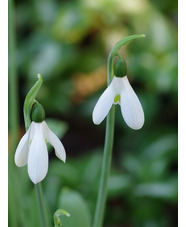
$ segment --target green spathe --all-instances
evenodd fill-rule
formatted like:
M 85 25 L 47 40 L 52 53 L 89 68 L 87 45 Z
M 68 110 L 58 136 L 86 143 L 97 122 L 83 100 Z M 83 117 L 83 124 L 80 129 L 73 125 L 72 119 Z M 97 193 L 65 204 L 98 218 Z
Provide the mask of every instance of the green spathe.
M 34 105 L 31 112 L 31 117 L 32 121 L 37 122 L 38 122 L 38 123 L 43 121 L 44 119 L 45 121 L 45 113 L 44 109 L 42 105 L 38 103 L 34 104 Z
M 38 81 L 37 79 L 37 81 L 34 85 L 30 90 L 27 95 L 24 102 L 24 115 L 25 127 L 26 131 L 27 131 L 31 123 L 31 111 L 33 106 L 36 101 L 35 99 L 38 92 L 43 82 L 43 80 L 41 74 L 37 74 Z

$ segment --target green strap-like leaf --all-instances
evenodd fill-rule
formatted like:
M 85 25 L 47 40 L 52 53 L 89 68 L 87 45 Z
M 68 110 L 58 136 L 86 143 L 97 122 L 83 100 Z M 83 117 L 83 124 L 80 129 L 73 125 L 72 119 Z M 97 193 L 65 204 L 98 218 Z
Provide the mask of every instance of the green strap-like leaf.
M 25 99 L 24 106 L 24 115 L 25 127 L 26 131 L 27 131 L 31 123 L 30 115 L 32 107 L 35 101 L 35 98 L 42 84 L 43 80 L 40 74 L 37 74 L 38 79 L 36 83 L 34 85 L 30 90 L 27 95 Z

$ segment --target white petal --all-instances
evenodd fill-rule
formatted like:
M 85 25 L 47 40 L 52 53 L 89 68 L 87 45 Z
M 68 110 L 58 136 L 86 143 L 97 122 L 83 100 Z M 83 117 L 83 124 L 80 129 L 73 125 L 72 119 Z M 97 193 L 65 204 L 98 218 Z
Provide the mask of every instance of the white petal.
M 54 147 L 56 156 L 61 160 L 64 162 L 66 161 L 66 153 L 63 145 L 57 136 L 50 130 L 45 121 L 41 124 L 43 124 L 43 129 L 44 135 L 45 135 L 48 142 Z
M 19 167 L 23 166 L 27 164 L 28 155 L 29 145 L 29 137 L 30 127 L 28 130 L 21 139 L 17 147 L 15 154 L 15 164 Z
M 111 84 L 110 84 L 100 97 L 97 102 L 94 108 L 92 116 L 93 122 L 97 125 L 101 123 L 107 115 L 111 108 L 114 100 L 115 93 L 113 89 Z
M 48 153 L 47 148 L 43 134 L 42 127 L 42 123 L 34 123 L 35 130 L 34 131 L 34 135 L 29 149 L 28 162 L 28 173 L 30 178 L 34 184 L 36 184 L 44 179 L 47 173 L 48 169 Z
M 132 88 L 127 78 L 127 76 L 126 76 L 124 77 L 123 78 L 123 84 L 124 88 L 122 89 L 121 96 L 121 111 L 124 119 L 127 125 L 131 128 L 136 130 L 141 128 L 143 126 L 144 122 L 144 114 L 143 109 L 139 100 L 136 94 Z
M 123 89 L 123 78 L 118 77 L 114 76 L 112 81 L 111 84 L 111 85 L 115 92 L 115 96 L 117 94 L 120 94 L 122 89 Z

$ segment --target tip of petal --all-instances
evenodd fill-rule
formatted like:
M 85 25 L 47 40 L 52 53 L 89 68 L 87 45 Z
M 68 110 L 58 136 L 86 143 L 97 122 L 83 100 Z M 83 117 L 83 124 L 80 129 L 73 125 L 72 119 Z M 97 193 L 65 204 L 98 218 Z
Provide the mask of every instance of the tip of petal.
M 35 170 L 37 169 L 32 169 L 28 168 L 28 174 L 31 181 L 35 184 L 36 184 L 42 181 L 46 176 L 48 171 L 48 166 L 47 168 L 44 172 L 42 169 L 38 171 Z
M 18 160 L 16 159 L 14 160 L 17 167 L 22 167 L 26 165 L 28 163 L 21 162 Z
M 36 178 L 32 178 L 34 177 L 29 176 L 31 181 L 35 184 L 36 184 L 42 181 L 45 177 L 41 178 L 42 179 Z
M 144 113 L 142 109 L 140 109 L 142 110 L 138 112 L 138 114 L 133 116 L 127 117 L 127 115 L 123 115 L 126 117 L 124 118 L 126 123 L 128 126 L 129 127 L 134 130 L 138 130 L 142 128 L 144 124 Z
M 61 154 L 61 152 L 59 153 L 58 151 L 57 153 L 55 149 L 55 153 L 57 157 L 65 163 L 66 161 L 66 153 L 64 149 Z
M 99 119 L 96 115 L 95 117 L 94 111 L 92 117 L 93 122 L 95 125 L 99 125 L 101 122 L 100 117 Z
M 142 121 L 141 122 L 134 125 L 127 125 L 134 130 L 138 130 L 142 128 L 144 124 L 144 120 Z

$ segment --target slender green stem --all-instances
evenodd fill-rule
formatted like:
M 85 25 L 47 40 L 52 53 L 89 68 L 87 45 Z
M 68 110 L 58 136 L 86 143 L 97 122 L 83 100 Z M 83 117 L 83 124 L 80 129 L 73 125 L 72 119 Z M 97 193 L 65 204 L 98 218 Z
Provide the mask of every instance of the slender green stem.
M 103 222 L 105 203 L 106 203 L 107 191 L 108 180 L 109 176 L 111 163 L 114 135 L 114 123 L 115 109 L 113 105 L 110 111 L 107 116 L 106 127 L 105 141 L 104 148 L 104 152 L 102 164 L 101 175 L 98 196 L 97 201 L 95 214 L 93 223 L 93 227 L 101 227 Z M 110 52 L 108 59 L 107 67 L 107 71 L 108 75 L 107 80 L 108 86 L 111 82 L 114 74 L 114 60 L 115 56 L 113 56 Z
M 48 224 L 48 220 L 46 212 L 46 207 L 44 201 L 42 189 L 42 187 L 41 183 L 37 183 L 39 184 L 35 184 L 35 187 L 37 198 L 39 210 L 41 223 L 42 225 L 42 227 L 46 227 L 50 226 Z
M 93 227 L 101 227 L 103 223 L 104 212 L 107 194 L 107 188 L 111 162 L 114 137 L 114 123 L 115 109 L 113 105 L 107 117 L 106 126 L 106 131 L 104 149 L 103 161 L 102 162 L 101 176 L 98 195 L 95 214 L 93 222 Z M 115 45 L 112 49 L 108 57 L 107 68 L 107 81 L 108 87 L 111 82 L 113 78 L 114 74 L 114 61 L 116 56 L 121 57 L 118 53 L 119 50 L 122 46 L 127 44 L 133 40 L 138 38 L 142 38 L 146 36 L 143 34 L 137 34 L 135 35 L 129 36 L 122 39 L 117 43 Z
M 113 105 L 107 117 L 106 130 L 105 142 L 103 159 L 102 164 L 101 177 L 97 202 L 95 215 L 93 225 L 93 227 L 101 227 L 103 222 L 104 212 L 105 205 L 106 201 L 107 194 L 108 176 L 109 178 L 110 169 L 112 154 L 113 143 L 114 131 L 114 120 L 115 110 Z
M 9 40 L 9 84 L 10 90 L 9 88 L 10 94 L 10 112 L 10 121 L 11 141 L 11 147 L 12 151 L 15 150 L 17 144 L 18 138 L 18 94 L 18 83 L 17 79 L 16 60 L 16 56 L 15 58 L 16 52 L 16 46 L 15 27 L 14 8 L 14 2 L 13 0 L 9 0 L 9 8 L 8 6 L 9 14 Z

